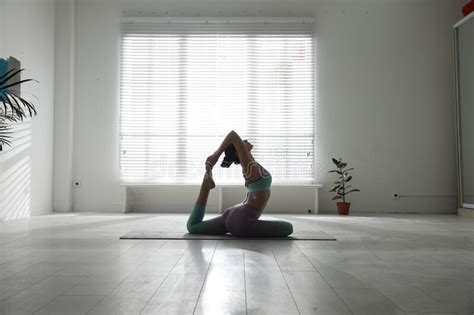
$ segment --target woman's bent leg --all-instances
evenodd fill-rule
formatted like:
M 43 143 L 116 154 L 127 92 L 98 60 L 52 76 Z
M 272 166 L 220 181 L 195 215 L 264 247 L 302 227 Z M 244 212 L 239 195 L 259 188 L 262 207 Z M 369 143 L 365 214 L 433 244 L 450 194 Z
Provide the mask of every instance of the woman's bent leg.
M 221 219 L 221 216 L 209 220 L 203 221 L 205 213 L 206 205 L 210 190 L 214 188 L 215 185 L 212 179 L 212 174 L 208 168 L 204 177 L 203 182 L 200 189 L 199 195 L 194 206 L 190 216 L 187 222 L 187 229 L 189 233 L 202 234 L 225 234 L 227 231 L 224 224 Z
M 226 234 L 227 232 L 226 228 L 222 221 L 221 216 L 208 220 L 203 221 L 206 205 L 196 204 L 193 208 L 192 212 L 187 222 L 187 228 L 189 233 L 198 234 Z
M 293 233 L 293 227 L 290 222 L 282 221 L 275 221 L 259 220 L 260 210 L 248 204 L 244 204 L 238 207 L 237 207 L 224 219 L 226 228 L 234 235 L 240 237 L 251 237 L 256 238 L 263 237 L 261 238 L 270 237 L 285 237 Z

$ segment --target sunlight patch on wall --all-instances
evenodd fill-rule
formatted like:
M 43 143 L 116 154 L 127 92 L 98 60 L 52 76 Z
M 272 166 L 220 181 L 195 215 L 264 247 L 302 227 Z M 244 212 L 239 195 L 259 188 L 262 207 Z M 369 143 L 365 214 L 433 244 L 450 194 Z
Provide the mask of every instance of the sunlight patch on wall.
M 7 221 L 22 218 L 29 217 L 31 213 L 31 122 L 19 123 L 12 128 L 13 136 L 12 147 L 0 153 L 0 220 Z

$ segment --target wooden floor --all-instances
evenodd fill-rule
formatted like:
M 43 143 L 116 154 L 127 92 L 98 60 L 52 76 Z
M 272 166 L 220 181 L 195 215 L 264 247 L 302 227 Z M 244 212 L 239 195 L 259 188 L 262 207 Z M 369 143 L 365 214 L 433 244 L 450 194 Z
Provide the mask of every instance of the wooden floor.
M 261 216 L 267 219 L 277 218 L 291 221 L 296 229 L 321 230 L 335 236 L 339 241 L 187 240 L 119 240 L 119 236 L 133 230 L 150 231 L 154 230 L 185 231 L 186 215 L 125 215 L 73 213 L 42 216 L 0 224 L 0 314 L 7 314 L 310 314 L 474 314 L 474 220 L 450 215 L 339 216 L 297 216 L 293 215 Z

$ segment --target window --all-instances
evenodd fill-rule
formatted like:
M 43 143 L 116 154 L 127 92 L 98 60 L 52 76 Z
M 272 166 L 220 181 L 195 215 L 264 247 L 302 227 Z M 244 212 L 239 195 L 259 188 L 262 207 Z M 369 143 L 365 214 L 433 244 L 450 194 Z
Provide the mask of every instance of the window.
M 164 20 L 160 19 L 123 19 L 122 26 L 120 128 L 120 151 L 121 181 L 125 183 L 201 183 L 205 159 L 216 150 L 228 132 L 233 129 L 244 139 L 248 139 L 254 146 L 252 153 L 256 160 L 272 173 L 274 182 L 313 182 L 314 136 L 314 84 L 313 25 L 310 21 L 274 19 L 265 21 L 253 19 L 233 20 L 194 21 L 187 19 Z M 243 183 L 241 167 L 233 165 L 228 170 L 219 167 L 222 157 L 213 170 L 217 183 Z

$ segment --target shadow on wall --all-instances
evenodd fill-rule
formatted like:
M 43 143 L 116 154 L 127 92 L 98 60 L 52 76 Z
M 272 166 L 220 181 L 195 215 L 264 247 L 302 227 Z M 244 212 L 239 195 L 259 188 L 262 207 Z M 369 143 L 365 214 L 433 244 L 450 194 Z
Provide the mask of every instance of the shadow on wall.
M 13 140 L 11 148 L 4 148 L 4 152 L 0 152 L 0 220 L 7 221 L 22 218 L 29 217 L 31 213 L 31 133 L 31 122 L 23 122 L 15 125 L 12 129 Z

